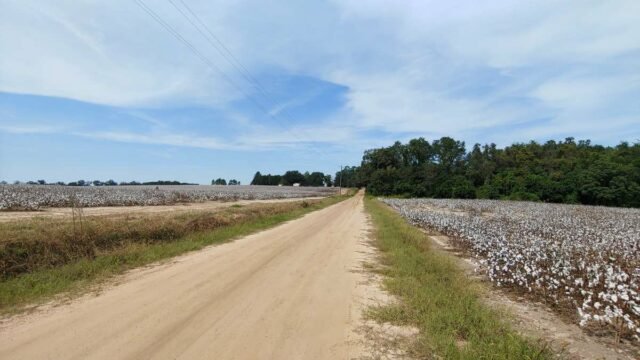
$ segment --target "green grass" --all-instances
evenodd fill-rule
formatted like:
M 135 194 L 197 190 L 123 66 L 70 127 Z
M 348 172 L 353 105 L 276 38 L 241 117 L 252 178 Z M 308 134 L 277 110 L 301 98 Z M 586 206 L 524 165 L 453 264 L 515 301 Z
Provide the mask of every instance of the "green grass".
M 291 207 L 291 210 L 274 214 L 269 214 L 210 230 L 192 233 L 177 239 L 160 243 L 132 242 L 98 255 L 91 259 L 82 259 L 56 267 L 38 270 L 0 281 L 0 313 L 12 313 L 26 309 L 28 305 L 36 305 L 52 298 L 57 295 L 74 296 L 83 293 L 93 285 L 130 269 L 173 257 L 187 252 L 201 249 L 209 245 L 225 243 L 246 235 L 270 228 L 287 221 L 298 218 L 313 211 L 321 209 L 346 199 L 351 195 L 335 196 L 312 202 L 303 201 L 302 206 Z
M 375 242 L 382 254 L 384 281 L 385 288 L 401 300 L 399 304 L 371 308 L 369 315 L 376 321 L 415 326 L 421 331 L 409 350 L 411 356 L 418 358 L 467 359 L 549 359 L 553 356 L 543 343 L 522 337 L 509 327 L 504 315 L 483 305 L 480 296 L 483 291 L 480 283 L 469 279 L 451 255 L 430 246 L 430 241 L 424 233 L 410 225 L 390 208 L 373 198 L 367 197 L 364 205 L 373 218 Z

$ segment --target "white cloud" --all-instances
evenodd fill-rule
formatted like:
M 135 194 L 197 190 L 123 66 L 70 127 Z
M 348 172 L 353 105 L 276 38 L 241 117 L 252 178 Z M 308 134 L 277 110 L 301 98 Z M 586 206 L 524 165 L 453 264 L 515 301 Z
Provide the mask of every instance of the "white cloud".
M 640 93 L 640 74 L 631 73 L 626 75 L 617 74 L 614 76 L 607 76 L 593 77 L 588 74 L 563 76 L 558 78 L 555 78 L 543 83 L 532 92 L 532 96 L 536 97 L 548 104 L 561 109 L 569 109 L 573 111 L 595 109 L 608 105 L 629 93 Z M 623 99 L 626 101 L 632 99 Z
M 204 64 L 132 2 L 128 1 L 101 2 L 93 1 L 62 1 L 54 3 L 43 1 L 26 2 L 14 1 L 3 3 L 3 10 L 0 16 L 0 49 L 3 55 L 0 59 L 0 91 L 63 97 L 96 103 L 122 106 L 148 104 L 156 104 L 160 102 L 183 103 L 203 103 L 223 104 L 240 96 L 218 74 Z M 175 14 L 171 17 L 166 18 L 179 25 Z M 166 11 L 166 6 L 158 8 L 158 12 Z M 197 45 L 203 48 L 202 40 Z M 201 50 L 210 56 L 207 50 Z
M 552 119 L 546 124 L 514 133 L 514 140 L 555 136 L 580 124 L 579 131 L 609 141 L 603 133 L 603 120 L 610 124 L 609 135 L 618 137 L 624 127 L 633 126 L 637 109 L 628 103 L 639 96 L 637 66 L 640 56 L 639 1 L 631 0 L 563 2 L 553 1 L 499 1 L 486 4 L 469 0 L 455 3 L 438 1 L 343 0 L 326 3 L 306 2 L 220 1 L 187 1 L 242 63 L 255 74 L 276 70 L 338 83 L 348 88 L 345 107 L 337 112 L 344 126 L 334 131 L 335 118 L 327 118 L 312 127 L 283 132 L 266 128 L 223 141 L 207 134 L 167 136 L 162 132 L 140 135 L 125 131 L 92 134 L 110 140 L 213 148 L 241 148 L 245 146 L 288 146 L 292 143 L 315 142 L 324 136 L 327 141 L 367 141 L 365 132 L 378 129 L 390 134 L 418 133 L 459 136 L 543 118 Z M 0 91 L 65 97 L 83 101 L 127 107 L 144 105 L 158 107 L 204 104 L 226 111 L 230 120 L 251 125 L 251 120 L 229 109 L 229 104 L 243 96 L 130 1 L 58 1 L 54 3 L 43 1 L 7 1 L 0 17 Z M 144 0 L 246 91 L 251 89 L 236 71 L 165 1 Z M 308 101 L 295 95 L 281 104 L 267 104 L 275 117 L 285 108 Z M 155 118 L 144 118 L 149 124 L 162 128 Z

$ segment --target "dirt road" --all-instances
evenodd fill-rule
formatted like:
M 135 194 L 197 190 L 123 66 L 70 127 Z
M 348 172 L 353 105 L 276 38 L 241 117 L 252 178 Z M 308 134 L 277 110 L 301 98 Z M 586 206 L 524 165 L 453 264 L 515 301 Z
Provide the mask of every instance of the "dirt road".
M 124 277 L 122 283 L 111 287 L 98 296 L 87 296 L 72 303 L 21 318 L 9 319 L 0 325 L 0 359 L 347 359 L 358 357 L 362 349 L 354 330 L 360 322 L 362 292 L 359 283 L 362 279 L 362 253 L 367 250 L 366 239 L 367 222 L 363 211 L 362 194 L 275 228 L 226 244 L 181 257 L 171 263 L 133 272 Z

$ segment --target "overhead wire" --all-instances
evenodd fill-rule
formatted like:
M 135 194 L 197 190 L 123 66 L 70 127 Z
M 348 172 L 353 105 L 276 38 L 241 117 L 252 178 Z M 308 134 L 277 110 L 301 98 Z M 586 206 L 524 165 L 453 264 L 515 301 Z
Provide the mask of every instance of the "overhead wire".
M 205 34 L 184 11 L 177 6 L 173 0 L 168 0 L 175 9 L 206 39 L 208 43 L 218 51 L 236 70 L 268 100 L 275 105 L 277 104 L 260 83 L 233 54 L 224 44 L 197 15 L 183 0 L 180 0 L 181 3 L 200 25 L 209 35 Z M 135 0 L 136 4 L 173 36 L 182 43 L 210 68 L 217 72 L 230 84 L 270 118 L 280 123 L 278 118 L 261 103 L 248 93 L 218 66 L 209 59 L 190 42 L 145 3 L 144 0 Z M 320 155 L 319 150 L 312 146 L 311 148 L 315 153 Z M 294 129 L 288 129 L 285 125 L 284 128 L 293 132 L 298 132 Z M 280 111 L 285 115 L 289 116 L 284 109 Z M 213 40 L 219 44 L 216 45 Z
M 207 40 L 212 47 L 218 51 L 220 55 L 232 65 L 244 78 L 248 82 L 255 87 L 266 100 L 273 106 L 277 106 L 278 102 L 270 96 L 268 91 L 234 55 L 218 36 L 216 36 L 213 32 L 188 5 L 184 0 L 178 0 L 195 20 L 195 22 L 176 4 L 174 0 L 166 0 Z M 285 108 L 281 108 L 279 112 L 283 114 L 286 120 L 290 123 L 294 122 L 292 118 Z M 277 121 L 279 120 L 276 116 L 269 111 L 269 116 Z M 314 147 L 310 148 L 319 155 L 321 153 Z M 294 129 L 289 130 L 293 132 L 299 132 Z M 286 128 L 286 124 L 282 124 Z M 206 30 L 206 33 L 202 30 Z
M 223 78 L 260 109 L 269 115 L 269 111 L 260 103 L 249 94 L 219 67 L 198 50 L 194 45 L 185 38 L 169 24 L 165 21 L 155 12 L 150 8 L 149 8 L 143 0 L 134 0 L 142 9 L 164 28 L 196 55 L 199 59 L 212 69 L 219 73 Z

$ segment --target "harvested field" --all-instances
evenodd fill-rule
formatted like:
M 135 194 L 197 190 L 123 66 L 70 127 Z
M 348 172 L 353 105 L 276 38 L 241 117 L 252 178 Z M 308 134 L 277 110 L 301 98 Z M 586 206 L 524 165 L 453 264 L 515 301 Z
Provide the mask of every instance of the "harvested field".
M 323 187 L 247 186 L 219 186 L 199 185 L 159 186 L 75 186 L 39 185 L 0 185 L 0 210 L 39 210 L 43 208 L 70 207 L 143 206 L 169 205 L 183 203 L 214 201 L 260 200 L 325 196 L 334 195 L 337 190 L 333 188 Z
M 480 267 L 494 284 L 536 297 L 575 319 L 582 327 L 594 333 L 610 333 L 619 338 L 640 340 L 640 209 L 631 209 L 485 200 L 404 199 L 383 199 L 413 224 L 448 235 L 454 247 L 467 251 L 478 260 Z

